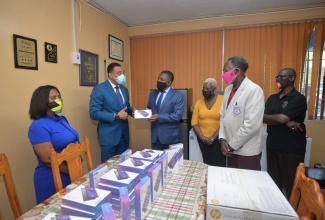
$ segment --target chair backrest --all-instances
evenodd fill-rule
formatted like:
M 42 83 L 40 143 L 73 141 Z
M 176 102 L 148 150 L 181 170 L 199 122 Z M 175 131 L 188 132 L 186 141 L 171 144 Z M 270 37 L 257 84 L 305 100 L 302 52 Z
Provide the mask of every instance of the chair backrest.
M 69 174 L 71 182 L 73 182 L 83 176 L 83 172 L 81 156 L 85 152 L 88 169 L 88 171 L 93 170 L 93 165 L 89 141 L 86 135 L 82 144 L 76 143 L 72 143 L 67 146 L 62 152 L 58 154 L 52 148 L 50 156 L 51 165 L 56 191 L 60 191 L 63 187 L 59 168 L 60 164 L 65 161 L 67 164 Z
M 294 183 L 290 199 L 290 203 L 297 213 L 301 219 L 314 219 L 315 215 L 317 220 L 325 220 L 324 206 L 324 198 L 321 192 L 320 193 L 320 188 L 318 182 L 310 178 L 306 177 L 305 172 L 305 167 L 303 163 L 300 163 L 297 169 Z
M 3 176 L 6 189 L 9 199 L 12 210 L 15 217 L 16 218 L 17 218 L 22 215 L 22 211 L 19 203 L 15 188 L 13 182 L 11 174 L 9 165 L 8 160 L 5 154 L 1 152 L 0 157 L 0 176 Z

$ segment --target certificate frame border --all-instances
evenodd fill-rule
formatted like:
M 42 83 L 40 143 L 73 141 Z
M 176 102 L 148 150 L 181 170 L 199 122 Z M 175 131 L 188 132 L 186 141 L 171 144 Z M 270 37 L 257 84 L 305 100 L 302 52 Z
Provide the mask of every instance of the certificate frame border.
M 25 69 L 34 70 L 38 70 L 38 62 L 37 45 L 37 40 L 35 39 L 30 38 L 23 36 L 15 34 L 13 34 L 14 53 L 14 58 L 15 68 Z M 18 64 L 18 54 L 19 54 L 17 46 L 17 40 L 20 38 L 26 40 L 33 41 L 35 45 L 35 57 L 34 57 L 36 62 L 36 66 L 35 67 L 23 66 Z
M 109 58 L 113 59 L 124 62 L 124 42 L 121 40 L 111 35 L 108 36 L 109 54 Z M 121 55 L 122 56 L 118 56 L 115 54 L 113 54 L 112 48 L 112 44 L 113 42 L 117 43 L 121 45 L 120 47 L 120 51 L 119 51 Z

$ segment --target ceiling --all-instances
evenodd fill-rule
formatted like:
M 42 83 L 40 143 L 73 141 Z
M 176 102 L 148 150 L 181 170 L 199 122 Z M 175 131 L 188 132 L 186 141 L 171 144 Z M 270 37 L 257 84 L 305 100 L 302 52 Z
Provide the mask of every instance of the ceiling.
M 299 6 L 303 8 L 308 4 L 325 3 L 325 0 L 82 0 L 85 2 L 111 15 L 124 24 L 129 27 L 133 27 L 158 23 L 166 23 L 176 21 L 180 21 L 227 15 L 236 14 L 242 14 L 257 13 L 257 10 L 276 9 L 288 10 L 288 7 Z M 325 7 L 323 6 L 313 5 L 316 7 Z

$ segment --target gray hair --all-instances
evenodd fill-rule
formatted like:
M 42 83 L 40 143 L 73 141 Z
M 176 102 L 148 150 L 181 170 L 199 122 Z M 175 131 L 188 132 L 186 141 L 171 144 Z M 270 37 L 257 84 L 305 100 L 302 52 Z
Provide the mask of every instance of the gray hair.
M 214 90 L 217 86 L 217 81 L 213 78 L 209 78 L 207 79 L 203 82 L 209 84 Z

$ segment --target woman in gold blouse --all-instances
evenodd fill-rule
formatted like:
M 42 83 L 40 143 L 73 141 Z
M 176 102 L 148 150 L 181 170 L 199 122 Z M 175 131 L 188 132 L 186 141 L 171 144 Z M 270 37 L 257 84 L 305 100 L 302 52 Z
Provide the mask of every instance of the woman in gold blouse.
M 202 154 L 204 163 L 208 165 L 226 167 L 226 157 L 221 153 L 220 144 L 218 141 L 218 136 L 220 124 L 220 108 L 222 104 L 223 99 L 223 95 L 217 95 L 216 92 L 217 83 L 215 79 L 209 78 L 204 81 L 202 93 L 204 98 L 200 98 L 195 104 L 191 123 L 194 130 L 197 135 L 199 144 Z

